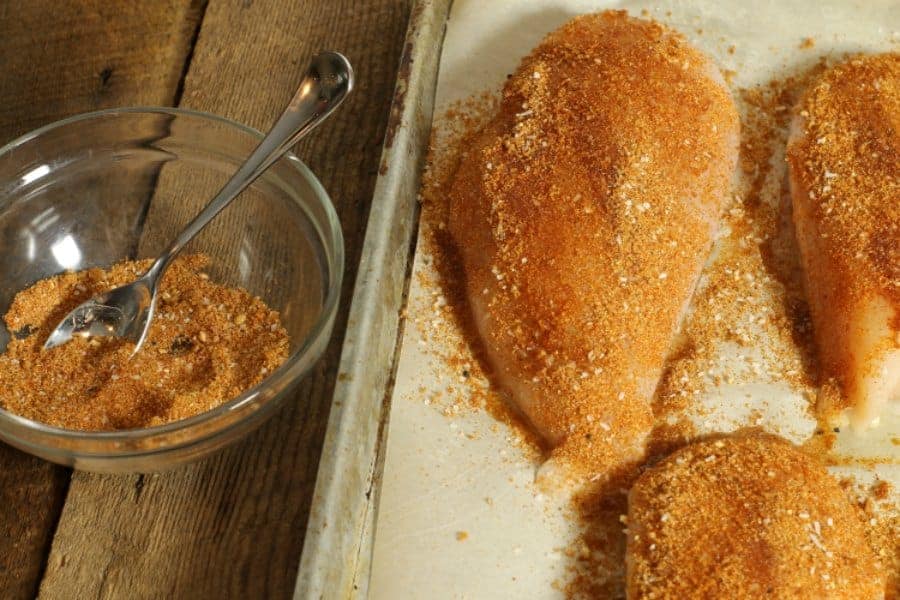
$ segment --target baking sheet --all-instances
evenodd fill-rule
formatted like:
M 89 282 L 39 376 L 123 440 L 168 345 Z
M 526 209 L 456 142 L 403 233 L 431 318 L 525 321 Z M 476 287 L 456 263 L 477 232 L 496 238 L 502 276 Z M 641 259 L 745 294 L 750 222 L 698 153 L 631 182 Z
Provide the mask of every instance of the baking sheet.
M 401 310 L 405 297 L 407 276 L 418 211 L 416 196 L 431 126 L 437 68 L 450 0 L 418 0 L 413 6 L 402 53 L 381 160 L 350 310 L 327 428 L 293 596 L 299 600 L 366 597 L 372 551 L 374 515 L 380 491 L 379 483 L 399 331 Z
M 558 598 L 567 576 L 567 548 L 577 534 L 564 499 L 541 496 L 532 484 L 536 465 L 530 453 L 511 441 L 515 434 L 482 411 L 469 411 L 448 417 L 440 400 L 449 386 L 465 389 L 461 376 L 441 358 L 446 352 L 426 330 L 440 326 L 441 314 L 429 310 L 440 291 L 433 288 L 430 257 L 420 244 L 416 255 L 392 403 L 369 593 L 375 599 L 430 598 Z M 579 13 L 622 7 L 638 17 L 644 9 L 652 17 L 681 31 L 731 75 L 732 88 L 747 87 L 808 69 L 824 55 L 895 49 L 900 41 L 900 3 L 893 0 L 810 2 L 806 1 L 593 2 L 582 0 L 456 0 L 452 7 L 440 65 L 435 114 L 442 114 L 452 103 L 487 90 L 497 90 L 519 61 L 545 34 Z M 761 380 L 708 388 L 693 419 L 700 433 L 727 430 L 753 423 L 802 443 L 817 426 L 806 410 L 807 401 L 789 385 Z M 836 452 L 882 457 L 897 454 L 890 438 L 900 433 L 900 418 L 889 417 L 868 441 L 842 431 L 835 447 Z M 834 470 L 870 482 L 876 475 L 900 487 L 900 467 L 883 460 L 869 467 L 843 466 Z M 735 357 L 725 349 L 720 368 L 736 368 Z M 814 46 L 801 49 L 805 38 L 813 38 Z

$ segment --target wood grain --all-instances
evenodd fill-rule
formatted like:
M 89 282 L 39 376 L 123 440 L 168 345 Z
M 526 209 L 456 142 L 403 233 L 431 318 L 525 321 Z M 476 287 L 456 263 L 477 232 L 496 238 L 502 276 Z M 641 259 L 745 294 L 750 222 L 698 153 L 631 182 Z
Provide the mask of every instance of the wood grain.
M 342 109 L 296 150 L 327 188 L 341 217 L 347 248 L 347 270 L 335 335 L 323 360 L 278 415 L 246 440 L 207 460 L 161 475 L 120 477 L 75 473 L 63 511 L 40 592 L 46 598 L 90 597 L 287 598 L 293 589 L 330 402 L 350 294 L 369 208 L 409 7 L 405 0 L 318 0 L 314 2 L 210 0 L 185 83 L 181 105 L 217 113 L 266 130 L 293 92 L 312 53 L 327 48 L 344 51 L 356 68 L 359 86 Z
M 63 4 L 49 0 L 30 0 L 26 3 L 0 1 L 0 145 L 40 125 L 80 112 L 121 105 L 170 104 L 174 100 L 191 41 L 202 12 L 200 2 L 193 0 L 160 0 L 153 3 L 112 3 L 105 0 L 92 0 Z M 35 594 L 69 482 L 69 470 L 40 461 L 0 443 L 0 595 L 4 598 L 29 598 Z
M 201 0 L 155 0 L 151 2 L 114 2 L 95 0 L 61 3 L 50 0 L 30 0 L 26 2 L 0 2 L 0 44 L 3 60 L 0 70 L 0 143 L 59 118 L 82 112 L 117 106 L 142 105 L 170 105 L 173 101 L 203 4 Z

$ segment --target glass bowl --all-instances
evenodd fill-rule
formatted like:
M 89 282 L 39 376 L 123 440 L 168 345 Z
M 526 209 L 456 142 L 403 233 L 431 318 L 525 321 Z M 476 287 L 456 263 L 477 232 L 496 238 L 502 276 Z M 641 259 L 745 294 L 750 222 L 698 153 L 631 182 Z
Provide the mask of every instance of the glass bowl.
M 36 130 L 0 148 L 0 313 L 5 314 L 14 296 L 34 282 L 60 272 L 109 265 L 123 259 L 154 257 L 236 170 L 262 137 L 258 132 L 223 118 L 187 110 L 163 108 L 112 109 L 76 116 Z M 285 155 L 193 240 L 183 253 L 203 252 L 212 259 L 206 271 L 214 281 L 245 288 L 279 312 L 292 341 L 287 361 L 257 386 L 205 413 L 161 426 L 112 432 L 84 432 L 51 427 L 0 409 L 0 440 L 47 460 L 86 470 L 113 472 L 142 472 L 159 470 L 207 455 L 244 436 L 270 416 L 321 355 L 330 338 L 337 307 L 343 270 L 343 241 L 338 218 L 324 189 L 309 169 L 293 155 Z M 11 333 L 0 323 L 0 351 L 6 348 Z

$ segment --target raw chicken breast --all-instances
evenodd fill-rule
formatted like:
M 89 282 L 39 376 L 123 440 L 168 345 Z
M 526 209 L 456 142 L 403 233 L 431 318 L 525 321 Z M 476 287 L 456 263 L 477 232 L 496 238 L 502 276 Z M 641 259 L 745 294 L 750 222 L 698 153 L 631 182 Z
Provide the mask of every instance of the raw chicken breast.
M 542 473 L 549 480 L 602 480 L 641 458 L 652 423 L 651 399 L 661 374 L 666 353 L 710 247 L 736 166 L 740 125 L 734 104 L 716 67 L 680 35 L 654 22 L 629 18 L 623 11 L 579 16 L 548 36 L 524 61 L 505 86 L 499 114 L 471 140 L 451 184 L 449 230 L 462 261 L 472 313 L 494 373 L 520 411 L 554 450 Z
M 788 148 L 794 220 L 805 271 L 805 281 L 820 359 L 823 386 L 819 406 L 824 418 L 834 420 L 846 411 L 855 427 L 864 428 L 876 422 L 891 403 L 896 411 L 900 397 L 900 53 L 854 58 L 826 72 L 805 94 L 798 106 Z
M 627 554 L 627 599 L 684 600 L 718 598 L 760 599 L 769 598 L 873 600 L 884 597 L 886 572 L 867 540 L 862 512 L 855 509 L 836 480 L 817 461 L 779 437 L 746 430 L 721 439 L 700 441 L 681 449 L 642 474 L 629 493 Z

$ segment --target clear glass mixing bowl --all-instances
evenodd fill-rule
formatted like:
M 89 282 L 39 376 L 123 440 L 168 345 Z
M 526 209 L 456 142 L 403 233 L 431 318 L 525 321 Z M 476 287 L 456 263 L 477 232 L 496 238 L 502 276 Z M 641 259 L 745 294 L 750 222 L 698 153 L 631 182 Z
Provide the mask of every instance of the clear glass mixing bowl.
M 65 271 L 108 265 L 126 258 L 154 257 L 238 167 L 262 137 L 258 132 L 217 116 L 166 107 L 99 111 L 60 121 L 23 136 L 0 149 L 0 314 L 5 314 L 15 294 L 40 279 Z M 213 280 L 245 288 L 279 312 L 291 338 L 290 355 L 285 364 L 257 386 L 203 414 L 162 426 L 113 432 L 81 432 L 50 427 L 0 409 L 0 440 L 45 459 L 82 469 L 100 471 L 154 471 L 204 456 L 242 437 L 274 413 L 292 387 L 311 369 L 329 341 L 339 298 L 344 259 L 342 234 L 335 210 L 317 178 L 295 157 L 288 154 L 267 171 L 186 248 L 184 253 L 205 252 L 212 261 L 207 271 Z M 10 334 L 0 323 L 0 351 L 6 347 Z

